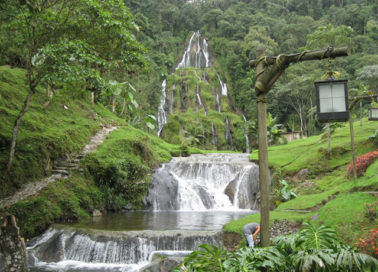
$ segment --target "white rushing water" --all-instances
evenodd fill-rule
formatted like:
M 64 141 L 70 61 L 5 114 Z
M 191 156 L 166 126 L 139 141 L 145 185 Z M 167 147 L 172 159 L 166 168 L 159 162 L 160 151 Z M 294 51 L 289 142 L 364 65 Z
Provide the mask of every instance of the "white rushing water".
M 184 158 L 181 157 L 173 158 L 171 162 L 165 164 L 154 173 L 152 185 L 147 200 L 152 206 L 154 210 L 204 211 L 205 210 L 229 210 L 250 209 L 256 209 L 258 205 L 258 167 L 253 163 L 249 162 L 248 154 L 210 154 L 206 155 L 194 155 Z
M 165 110 L 166 100 L 166 95 L 167 97 L 166 90 L 166 80 L 162 81 L 161 94 L 160 104 L 158 110 L 158 119 L 157 117 L 158 125 L 158 135 L 159 137 L 164 126 L 167 122 L 167 114 Z
M 190 67 L 201 68 L 210 67 L 210 60 L 209 56 L 210 56 L 208 42 L 204 39 L 199 31 L 197 31 L 192 34 L 187 47 L 182 57 L 180 63 L 176 67 L 176 69 Z
M 227 96 L 228 94 L 227 84 L 222 81 L 220 76 L 218 73 L 219 84 L 220 82 L 221 93 L 223 96 Z
M 219 231 L 130 231 L 126 232 L 114 231 L 101 231 L 87 230 L 63 227 L 52 227 L 36 240 L 32 246 L 28 247 L 29 257 L 33 267 L 50 271 L 70 271 L 70 269 L 76 269 L 73 271 L 125 271 L 129 272 L 136 271 L 150 262 L 153 255 L 159 254 L 165 256 L 185 256 L 200 245 L 206 243 L 219 245 Z

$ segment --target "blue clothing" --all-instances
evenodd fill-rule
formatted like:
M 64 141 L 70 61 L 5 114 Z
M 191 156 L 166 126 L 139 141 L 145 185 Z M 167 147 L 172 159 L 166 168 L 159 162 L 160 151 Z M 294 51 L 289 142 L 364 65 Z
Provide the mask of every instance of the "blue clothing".
M 250 247 L 253 248 L 254 246 L 253 234 L 255 233 L 259 224 L 255 223 L 248 223 L 250 224 L 246 224 L 243 228 L 242 231 L 244 235 L 246 240 L 246 244 Z
M 253 236 L 249 234 L 248 234 L 246 235 L 245 236 L 246 242 L 248 246 L 252 248 L 254 247 L 254 243 Z

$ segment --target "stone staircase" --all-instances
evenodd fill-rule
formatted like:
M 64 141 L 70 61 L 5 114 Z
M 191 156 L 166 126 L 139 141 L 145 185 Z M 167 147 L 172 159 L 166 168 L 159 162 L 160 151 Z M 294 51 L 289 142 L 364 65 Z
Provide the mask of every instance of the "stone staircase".
M 96 150 L 100 144 L 104 141 L 106 137 L 109 133 L 118 128 L 111 126 L 105 126 L 92 137 L 90 143 L 85 146 L 82 153 L 73 155 L 65 159 L 61 160 L 53 167 L 52 172 L 53 175 L 69 176 L 72 171 L 77 171 L 83 173 L 83 170 L 80 164 L 81 159 L 87 154 Z
M 78 154 L 80 155 L 74 155 L 70 158 L 65 159 L 60 161 L 54 166 L 52 170 L 52 174 L 54 175 L 58 174 L 64 176 L 69 176 L 72 171 L 78 171 L 82 173 L 83 173 L 83 170 L 81 166 L 80 167 L 80 163 L 81 159 L 85 156 L 82 154 Z
M 36 194 L 39 192 L 49 184 L 58 181 L 58 180 L 68 178 L 70 174 L 74 171 L 78 171 L 82 173 L 83 169 L 81 168 L 80 163 L 81 159 L 87 154 L 96 150 L 101 143 L 105 140 L 108 134 L 112 131 L 118 128 L 108 125 L 105 126 L 92 137 L 89 144 L 86 145 L 81 153 L 70 156 L 57 162 L 57 164 L 53 167 L 51 176 L 45 178 L 41 180 L 35 182 L 31 182 L 23 185 L 21 189 L 14 194 L 6 198 L 0 200 L 0 207 L 7 207 Z

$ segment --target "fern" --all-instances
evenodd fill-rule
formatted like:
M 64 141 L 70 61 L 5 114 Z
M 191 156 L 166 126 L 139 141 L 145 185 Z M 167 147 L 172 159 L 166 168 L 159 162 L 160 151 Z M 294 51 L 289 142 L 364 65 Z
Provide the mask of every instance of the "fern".
M 329 248 L 332 248 L 335 244 L 339 243 L 339 239 L 335 230 L 329 227 L 324 226 L 324 225 L 317 227 L 310 223 L 304 223 L 305 227 L 300 231 L 299 236 L 298 245 L 303 249 L 307 249 L 314 248 L 317 250 Z

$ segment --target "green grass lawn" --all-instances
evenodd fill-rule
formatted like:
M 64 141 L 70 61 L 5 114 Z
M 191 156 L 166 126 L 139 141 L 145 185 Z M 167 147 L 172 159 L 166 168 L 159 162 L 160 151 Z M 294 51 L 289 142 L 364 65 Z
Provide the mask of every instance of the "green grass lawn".
M 274 210 L 270 212 L 270 221 L 286 219 L 299 222 L 309 221 L 316 214 L 315 224 L 325 224 L 335 228 L 344 242 L 353 245 L 361 237 L 366 237 L 369 229 L 376 227 L 378 222 L 377 217 L 369 220 L 364 203 L 375 204 L 376 198 L 364 191 L 378 191 L 378 159 L 369 167 L 365 174 L 355 181 L 346 175 L 346 167 L 352 160 L 350 143 L 349 124 L 345 124 L 345 126 L 338 128 L 331 138 L 331 145 L 333 153 L 330 158 L 326 156 L 327 144 L 327 138 L 323 139 L 319 136 L 315 136 L 290 142 L 289 144 L 269 147 L 268 152 L 269 164 L 272 171 L 280 173 L 280 177 L 289 180 L 292 187 L 297 186 L 297 197 L 281 204 Z M 377 130 L 377 123 L 371 122 L 364 118 L 362 127 L 357 121 L 354 124 L 356 149 L 357 157 L 378 148 L 377 144 L 367 139 Z M 255 214 L 229 223 L 224 226 L 224 231 L 241 233 L 241 229 L 247 222 L 260 222 L 260 214 Z M 309 175 L 305 178 L 313 183 L 313 187 L 306 189 L 300 188 L 301 182 L 293 181 L 293 175 L 302 169 L 309 169 Z M 252 160 L 258 160 L 257 150 L 250 155 Z M 301 212 L 301 210 L 308 210 L 308 212 Z M 323 205 L 317 205 L 323 201 Z M 333 195 L 332 199 L 328 198 Z

